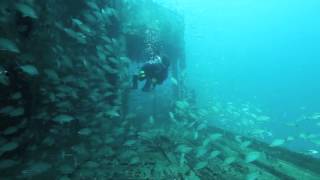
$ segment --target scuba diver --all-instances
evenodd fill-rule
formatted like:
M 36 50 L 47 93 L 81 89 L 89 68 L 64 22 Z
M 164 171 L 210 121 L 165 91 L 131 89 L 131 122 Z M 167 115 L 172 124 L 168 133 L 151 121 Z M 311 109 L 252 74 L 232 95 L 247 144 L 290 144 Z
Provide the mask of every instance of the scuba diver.
M 144 63 L 140 70 L 138 74 L 133 75 L 133 85 L 132 89 L 137 89 L 138 87 L 138 80 L 142 81 L 146 80 L 144 87 L 141 89 L 146 92 L 147 92 L 155 88 L 156 85 L 160 85 L 161 84 L 167 79 L 170 62 L 168 58 L 166 56 L 162 56 L 156 55 L 155 58 Z

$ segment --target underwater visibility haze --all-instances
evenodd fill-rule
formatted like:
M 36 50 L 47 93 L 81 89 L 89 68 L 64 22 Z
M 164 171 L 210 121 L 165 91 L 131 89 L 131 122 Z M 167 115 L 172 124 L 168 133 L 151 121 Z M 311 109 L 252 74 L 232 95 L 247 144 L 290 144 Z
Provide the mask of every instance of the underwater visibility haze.
M 208 107 L 218 102 L 241 104 L 253 103 L 257 107 L 261 108 L 271 117 L 271 121 L 267 123 L 264 130 L 268 130 L 275 136 L 293 136 L 317 134 L 319 130 L 318 122 L 307 117 L 318 112 L 320 95 L 318 93 L 320 86 L 317 82 L 320 76 L 318 69 L 320 65 L 319 59 L 320 55 L 318 51 L 320 46 L 320 23 L 317 19 L 320 15 L 317 9 L 320 5 L 319 1 L 265 1 L 259 2 L 251 0 L 201 1 L 176 0 L 178 1 L 160 1 L 165 5 L 179 11 L 184 14 L 186 25 L 185 35 L 186 47 L 186 54 L 188 62 L 188 84 L 197 91 L 200 106 Z M 317 147 L 302 141 L 291 142 L 288 146 L 298 151 L 304 152 Z M 237 120 L 232 120 L 229 125 L 233 124 Z M 295 125 L 295 129 L 288 125 Z
M 1 0 L 0 8 L 0 180 L 22 179 L 85 180 L 91 179 L 138 180 L 144 179 L 219 180 L 267 180 L 294 179 L 317 180 L 320 176 L 320 86 L 319 80 L 320 76 L 320 0 L 271 0 L 265 1 L 243 0 L 26 0 Z

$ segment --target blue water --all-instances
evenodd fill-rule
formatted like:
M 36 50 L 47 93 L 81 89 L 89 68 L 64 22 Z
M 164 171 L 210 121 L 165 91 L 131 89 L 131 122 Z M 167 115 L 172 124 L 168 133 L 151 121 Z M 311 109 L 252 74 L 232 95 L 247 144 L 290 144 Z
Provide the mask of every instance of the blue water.
M 299 127 L 294 128 L 286 126 L 285 124 L 316 112 L 320 112 L 320 70 L 320 1 L 314 0 L 305 1 L 301 0 L 270 0 L 266 1 L 246 0 L 158 0 L 158 2 L 184 15 L 186 24 L 185 40 L 186 44 L 186 53 L 188 65 L 188 85 L 196 90 L 200 107 L 209 107 L 216 102 L 249 102 L 258 106 L 272 119 L 264 128 L 272 132 L 274 138 L 284 138 L 289 135 L 297 136 L 301 133 L 312 134 L 319 134 L 320 126 L 315 125 L 316 121 L 304 120 L 299 123 Z M 301 138 L 287 144 L 289 148 L 303 152 L 309 149 L 320 149 L 319 147 Z

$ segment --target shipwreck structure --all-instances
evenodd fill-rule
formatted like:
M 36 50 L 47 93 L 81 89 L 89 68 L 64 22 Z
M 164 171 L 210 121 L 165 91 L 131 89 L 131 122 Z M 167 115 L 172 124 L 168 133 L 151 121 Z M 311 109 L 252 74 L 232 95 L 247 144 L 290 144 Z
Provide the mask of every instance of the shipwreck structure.
M 320 176 L 320 161 L 315 159 L 280 148 L 272 148 L 260 142 L 248 138 L 253 143 L 244 149 L 239 147 L 239 143 L 235 141 L 235 135 L 214 127 L 206 127 L 199 132 L 199 138 L 204 139 L 212 133 L 219 133 L 222 138 L 210 144 L 209 150 L 216 150 L 220 152 L 214 159 L 200 158 L 193 151 L 181 153 L 176 150 L 182 144 L 192 150 L 196 149 L 202 144 L 190 136 L 190 132 L 194 130 L 193 126 L 183 122 L 191 112 L 195 111 L 196 106 L 181 115 L 174 110 L 176 101 L 186 99 L 188 90 L 184 83 L 184 77 L 186 65 L 184 42 L 184 19 L 179 15 L 149 0 L 53 0 L 15 1 L 5 0 L 1 3 L 0 32 L 0 92 L 0 179 L 57 179 L 61 180 L 76 179 L 215 179 L 300 179 L 317 180 Z M 143 96 L 137 92 L 130 92 L 131 65 L 142 63 L 156 52 L 166 54 L 172 60 L 171 77 L 175 79 L 175 84 L 168 84 L 153 93 Z M 248 163 L 244 162 L 244 154 L 248 151 L 259 151 L 263 154 L 258 160 Z M 225 164 L 225 159 L 230 156 L 235 157 L 229 163 Z

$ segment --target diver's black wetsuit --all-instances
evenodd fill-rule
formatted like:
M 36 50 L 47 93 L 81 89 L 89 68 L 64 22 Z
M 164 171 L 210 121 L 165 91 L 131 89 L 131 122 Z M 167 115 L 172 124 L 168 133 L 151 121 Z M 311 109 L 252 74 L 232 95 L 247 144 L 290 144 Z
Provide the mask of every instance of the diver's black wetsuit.
M 150 88 L 154 88 L 156 84 L 162 84 L 165 79 L 167 78 L 168 74 L 168 68 L 169 64 L 162 61 L 160 57 L 159 57 L 154 60 L 151 60 L 145 63 L 140 70 L 139 74 L 133 76 L 133 89 L 137 89 L 138 85 L 138 80 L 142 81 L 145 80 L 146 80 L 146 82 L 142 90 L 145 91 L 150 91 Z

